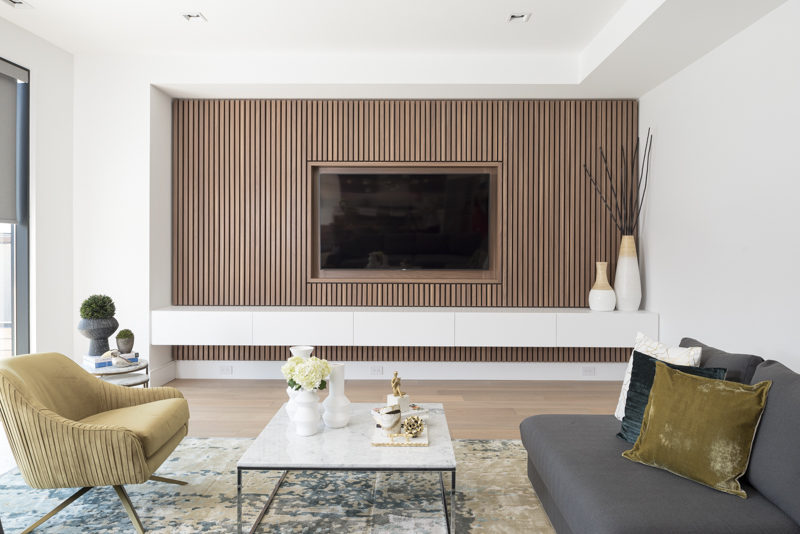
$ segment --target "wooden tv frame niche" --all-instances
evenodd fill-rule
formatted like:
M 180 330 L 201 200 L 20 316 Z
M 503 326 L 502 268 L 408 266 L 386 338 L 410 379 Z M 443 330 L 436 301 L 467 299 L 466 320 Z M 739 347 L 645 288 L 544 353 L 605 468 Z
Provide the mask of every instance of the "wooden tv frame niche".
M 333 281 L 350 283 L 367 282 L 384 282 L 388 283 L 407 282 L 450 283 L 501 283 L 500 247 L 501 240 L 499 220 L 499 190 L 500 162 L 430 162 L 420 163 L 398 162 L 329 162 L 310 162 L 308 175 L 311 181 L 308 188 L 311 193 L 311 223 L 308 227 L 309 261 L 309 282 L 328 282 Z M 319 175 L 321 171 L 356 174 L 372 173 L 377 170 L 386 174 L 420 174 L 440 172 L 446 172 L 454 174 L 485 173 L 490 176 L 489 193 L 489 241 L 488 245 L 489 269 L 461 270 L 429 269 L 400 270 L 394 269 L 322 269 L 320 263 L 319 206 Z

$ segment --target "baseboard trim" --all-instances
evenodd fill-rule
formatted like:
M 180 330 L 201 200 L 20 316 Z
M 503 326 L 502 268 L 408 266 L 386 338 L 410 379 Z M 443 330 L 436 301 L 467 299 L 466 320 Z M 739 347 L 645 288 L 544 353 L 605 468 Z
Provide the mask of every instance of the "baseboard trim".
M 402 378 L 410 380 L 576 380 L 622 381 L 627 363 L 568 363 L 522 362 L 498 363 L 478 362 L 364 362 L 346 362 L 346 378 L 353 380 L 374 380 L 389 379 L 396 370 Z M 175 378 L 183 379 L 283 379 L 280 369 L 283 362 L 277 361 L 175 361 Z
M 153 387 L 157 387 L 162 386 L 173 380 L 177 377 L 177 368 L 176 361 L 171 361 L 155 369 L 150 368 L 150 385 Z

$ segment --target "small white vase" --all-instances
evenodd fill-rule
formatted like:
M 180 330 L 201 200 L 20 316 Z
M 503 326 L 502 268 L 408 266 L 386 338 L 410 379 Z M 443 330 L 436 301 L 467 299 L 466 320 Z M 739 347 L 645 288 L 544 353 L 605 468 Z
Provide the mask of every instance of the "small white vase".
M 592 311 L 613 311 L 616 304 L 616 296 L 608 281 L 607 272 L 608 262 L 596 262 L 596 279 L 594 284 L 589 293 L 589 306 Z
M 287 386 L 286 390 L 289 400 L 286 405 L 286 411 L 290 421 L 293 421 L 296 408 L 296 403 L 295 401 L 298 391 L 291 388 L 292 387 Z
M 632 235 L 626 235 L 622 237 L 618 262 L 616 268 L 614 288 L 615 290 L 618 310 L 628 312 L 637 311 L 640 305 L 642 296 L 640 274 L 634 239 Z
M 296 433 L 301 436 L 310 436 L 315 434 L 320 430 L 321 424 L 321 415 L 319 407 L 319 399 L 317 390 L 300 390 L 296 396 L 295 403 L 296 407 L 293 420 Z
M 289 349 L 292 356 L 298 356 L 304 359 L 308 359 L 314 350 L 314 346 L 293 346 L 289 348 Z
M 348 424 L 350 417 L 350 400 L 345 396 L 344 389 L 344 369 L 345 367 L 343 363 L 330 363 L 331 371 L 329 379 L 329 393 L 326 399 L 322 402 L 324 409 L 323 419 L 327 427 L 334 428 L 341 428 Z

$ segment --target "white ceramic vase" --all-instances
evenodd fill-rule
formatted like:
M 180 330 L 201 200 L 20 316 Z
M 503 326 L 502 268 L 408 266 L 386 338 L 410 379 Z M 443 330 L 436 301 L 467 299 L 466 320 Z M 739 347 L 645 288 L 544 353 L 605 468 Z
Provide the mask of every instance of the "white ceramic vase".
M 616 304 L 616 296 L 614 291 L 610 285 L 608 279 L 607 272 L 608 262 L 596 262 L 596 279 L 589 293 L 589 306 L 592 311 L 613 311 Z
M 345 396 L 344 389 L 344 371 L 345 367 L 343 363 L 330 363 L 331 371 L 329 379 L 329 393 L 326 399 L 322 402 L 324 409 L 323 419 L 327 427 L 334 428 L 341 428 L 348 424 L 350 417 L 350 400 Z
M 290 352 L 293 356 L 297 356 L 301 357 L 305 359 L 309 358 L 315 348 L 312 346 L 293 346 L 289 348 Z
M 286 390 L 289 400 L 286 405 L 286 411 L 290 421 L 294 421 L 294 416 L 296 409 L 296 403 L 295 401 L 298 391 L 291 388 L 292 387 L 287 386 Z
M 301 389 L 296 396 L 295 401 L 296 406 L 293 419 L 296 433 L 301 436 L 310 436 L 315 434 L 320 430 L 321 424 L 321 413 L 319 407 L 319 399 L 317 390 L 307 390 Z
M 622 239 L 619 256 L 616 268 L 614 288 L 616 295 L 616 305 L 618 310 L 628 312 L 637 311 L 640 305 L 642 296 L 640 274 L 634 238 L 632 235 L 624 235 Z

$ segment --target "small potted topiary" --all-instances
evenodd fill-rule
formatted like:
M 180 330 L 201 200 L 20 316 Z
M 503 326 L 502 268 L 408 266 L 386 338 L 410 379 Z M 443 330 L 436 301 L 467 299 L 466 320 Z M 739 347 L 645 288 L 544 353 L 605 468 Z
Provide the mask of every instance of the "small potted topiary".
M 132 352 L 134 341 L 134 335 L 132 331 L 128 329 L 122 329 L 117 333 L 116 338 L 116 343 L 119 350 L 122 354 L 128 354 Z
M 81 319 L 78 324 L 78 331 L 90 340 L 88 355 L 93 356 L 100 356 L 109 350 L 108 338 L 115 332 L 119 325 L 114 317 L 115 307 L 113 300 L 105 295 L 93 295 L 84 300 L 80 308 Z

